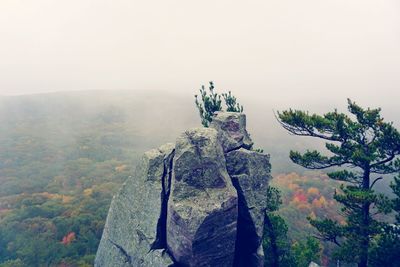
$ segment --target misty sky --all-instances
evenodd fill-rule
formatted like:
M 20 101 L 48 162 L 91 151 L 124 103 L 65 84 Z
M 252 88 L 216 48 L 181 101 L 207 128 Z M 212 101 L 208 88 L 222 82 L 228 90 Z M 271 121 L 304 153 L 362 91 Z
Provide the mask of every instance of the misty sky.
M 0 0 L 0 95 L 28 94 L 42 92 L 97 89 L 167 90 L 191 94 L 202 84 L 212 80 L 221 88 L 233 90 L 238 96 L 251 97 L 259 101 L 301 102 L 324 103 L 329 100 L 345 102 L 345 98 L 350 97 L 366 105 L 396 105 L 400 98 L 400 1 L 396 0 L 281 0 L 277 1 L 259 0 L 240 1 L 230 0 L 148 0 L 144 1 L 124 0 L 71 0 L 65 1 L 43 0 Z

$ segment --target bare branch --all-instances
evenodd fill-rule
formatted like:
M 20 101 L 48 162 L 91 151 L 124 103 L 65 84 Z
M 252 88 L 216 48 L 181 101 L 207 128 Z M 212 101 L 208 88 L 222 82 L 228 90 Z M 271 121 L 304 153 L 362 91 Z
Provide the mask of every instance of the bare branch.
M 380 180 L 384 178 L 383 177 L 380 177 L 376 178 L 373 182 L 370 187 L 370 189 L 372 189 L 375 183 Z
M 387 163 L 394 159 L 396 155 L 394 150 L 393 152 L 392 150 L 392 152 L 389 157 L 381 161 L 375 163 L 370 166 L 372 168 L 373 168 L 380 165 Z

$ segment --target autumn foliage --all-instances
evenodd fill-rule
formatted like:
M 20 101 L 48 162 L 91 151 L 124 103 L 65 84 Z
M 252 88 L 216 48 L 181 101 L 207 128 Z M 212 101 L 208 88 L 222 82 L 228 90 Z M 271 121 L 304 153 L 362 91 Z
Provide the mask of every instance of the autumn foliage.
M 76 236 L 74 232 L 69 232 L 68 234 L 63 237 L 61 243 L 64 245 L 68 245 L 76 239 Z
M 293 243 L 307 239 L 307 237 L 316 234 L 316 230 L 309 224 L 308 217 L 313 219 L 319 216 L 324 216 L 335 219 L 343 223 L 343 218 L 337 214 L 339 208 L 338 204 L 333 198 L 333 194 L 339 183 L 331 180 L 324 174 L 316 172 L 310 172 L 304 175 L 295 173 L 281 174 L 277 175 L 272 179 L 271 184 L 281 190 L 283 203 L 278 213 L 284 218 L 288 225 L 289 230 L 288 234 Z M 324 254 L 321 262 L 327 263 L 331 252 L 331 247 L 327 244 L 323 242 L 324 250 Z

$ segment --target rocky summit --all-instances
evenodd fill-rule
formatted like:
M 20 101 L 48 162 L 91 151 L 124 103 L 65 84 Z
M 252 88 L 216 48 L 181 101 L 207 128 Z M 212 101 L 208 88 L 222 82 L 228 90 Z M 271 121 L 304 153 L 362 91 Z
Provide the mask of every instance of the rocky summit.
M 175 144 L 167 144 L 145 153 L 134 174 L 128 178 L 112 201 L 95 261 L 95 266 L 116 267 L 122 266 L 165 267 L 170 266 L 181 267 L 207 266 L 230 267 L 244 267 L 263 266 L 264 258 L 262 246 L 264 219 L 264 215 L 267 203 L 267 189 L 270 178 L 270 167 L 268 155 L 252 150 L 253 143 L 246 129 L 246 117 L 243 113 L 221 112 L 215 114 L 209 128 L 198 128 L 187 130 L 178 137 Z

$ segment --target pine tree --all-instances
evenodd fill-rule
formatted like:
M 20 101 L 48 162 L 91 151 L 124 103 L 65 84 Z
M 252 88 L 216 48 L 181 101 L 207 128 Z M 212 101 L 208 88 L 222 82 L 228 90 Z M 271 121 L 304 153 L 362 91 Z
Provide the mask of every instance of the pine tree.
M 321 246 L 320 244 L 315 238 L 308 236 L 305 241 L 298 241 L 293 244 L 291 248 L 294 258 L 297 267 L 308 267 L 311 261 L 312 262 L 317 262 L 320 260 L 321 252 Z
M 311 261 L 318 261 L 321 253 L 321 248 L 319 243 L 315 238 L 309 237 L 304 241 L 296 241 L 291 245 L 288 236 L 288 227 L 285 221 L 277 212 L 282 203 L 280 190 L 274 187 L 269 186 L 267 191 L 268 203 L 266 210 L 265 217 L 263 247 L 265 258 L 264 267 L 308 267 Z
M 383 195 L 376 193 L 373 189 L 376 182 L 384 178 L 386 174 L 396 173 L 400 171 L 400 135 L 392 123 L 386 123 L 380 115 L 381 109 L 364 109 L 348 99 L 348 109 L 351 115 L 340 113 L 336 110 L 323 115 L 310 114 L 306 112 L 292 109 L 277 113 L 280 124 L 290 133 L 299 136 L 315 137 L 326 141 L 325 147 L 331 154 L 326 156 L 315 150 L 302 153 L 294 151 L 290 151 L 290 157 L 293 162 L 306 168 L 316 170 L 336 167 L 328 176 L 332 179 L 344 182 L 339 191 L 333 197 L 342 204 L 341 212 L 345 219 L 345 225 L 329 219 L 309 219 L 311 223 L 319 232 L 320 238 L 337 244 L 336 257 L 345 261 L 356 262 L 361 267 L 366 267 L 368 263 L 369 250 L 371 246 L 371 239 L 380 234 L 384 225 L 375 219 L 374 215 L 379 212 L 388 213 L 392 209 L 389 199 Z M 343 169 L 337 167 L 350 167 Z
M 212 120 L 214 113 L 222 110 L 222 103 L 221 96 L 215 90 L 214 82 L 210 81 L 208 90 L 208 92 L 203 84 L 200 90 L 200 99 L 198 99 L 198 95 L 195 95 L 195 103 L 198 109 L 201 120 L 201 122 L 204 127 L 208 127 Z M 231 112 L 236 112 L 240 113 L 243 112 L 243 106 L 238 103 L 236 97 L 232 95 L 231 90 L 227 93 L 222 93 L 223 98 L 226 106 L 226 111 Z
M 286 223 L 283 218 L 276 213 L 282 203 L 280 192 L 277 188 L 269 186 L 267 193 L 268 199 L 268 203 L 265 215 L 264 223 L 264 232 L 263 247 L 265 258 L 265 267 L 281 267 L 283 266 L 288 267 L 295 266 L 294 261 L 290 253 L 290 244 L 287 237 L 288 227 Z

